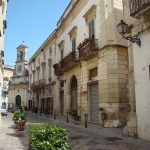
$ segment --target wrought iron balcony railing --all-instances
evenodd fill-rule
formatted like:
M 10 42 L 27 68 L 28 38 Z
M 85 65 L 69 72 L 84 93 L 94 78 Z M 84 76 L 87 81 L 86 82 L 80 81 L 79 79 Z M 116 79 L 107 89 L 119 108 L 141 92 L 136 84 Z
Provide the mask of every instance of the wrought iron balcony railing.
M 79 45 L 77 49 L 79 50 L 79 58 L 81 59 L 82 58 L 86 58 L 92 55 L 92 53 L 97 51 L 98 49 L 98 40 L 93 38 L 91 39 L 86 39 L 81 43 Z
M 70 66 L 75 60 L 75 52 L 70 52 L 67 56 L 60 61 L 61 67 L 62 70 Z
M 45 79 L 41 79 L 43 80 L 35 81 L 32 83 L 31 84 L 31 88 L 34 89 L 42 87 L 40 86 L 45 86 L 46 82 L 46 80 Z
M 146 11 L 150 11 L 150 0 L 130 0 L 130 15 L 136 18 L 138 18 L 139 15 L 146 12 Z

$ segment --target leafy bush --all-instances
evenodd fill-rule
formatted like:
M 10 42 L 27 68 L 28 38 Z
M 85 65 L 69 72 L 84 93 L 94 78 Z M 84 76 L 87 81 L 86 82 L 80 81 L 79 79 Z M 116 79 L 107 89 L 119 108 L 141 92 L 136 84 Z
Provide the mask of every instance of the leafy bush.
M 13 117 L 14 123 L 17 124 L 24 122 L 26 122 L 27 113 L 25 112 L 22 111 L 24 110 L 19 110 L 19 109 L 15 111 Z
M 56 125 L 51 126 L 41 125 L 30 125 L 29 136 L 31 141 L 30 142 L 32 149 L 33 150 L 70 150 L 70 148 L 67 142 L 68 135 L 65 129 L 61 128 Z

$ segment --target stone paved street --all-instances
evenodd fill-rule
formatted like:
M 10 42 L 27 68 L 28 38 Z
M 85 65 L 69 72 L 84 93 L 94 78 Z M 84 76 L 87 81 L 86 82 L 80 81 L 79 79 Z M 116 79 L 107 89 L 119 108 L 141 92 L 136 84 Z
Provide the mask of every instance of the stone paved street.
M 56 120 L 55 122 L 59 123 L 62 127 L 66 128 L 69 133 L 69 142 L 72 148 L 72 150 L 150 150 L 150 143 L 147 142 L 142 140 L 122 137 L 122 134 L 121 129 L 103 128 L 96 125 L 88 124 L 88 128 L 84 128 L 84 126 L 79 125 L 75 125 L 71 123 L 67 123 L 63 121 L 60 121 Z M 20 133 L 20 134 L 16 132 L 12 119 L 12 115 L 10 114 L 6 117 L 1 117 L 0 128 L 0 150 L 22 150 L 20 149 L 27 150 L 28 148 L 28 136 L 24 132 Z M 38 122 L 49 123 L 53 122 L 53 119 L 47 118 L 42 119 L 41 117 L 35 116 L 31 116 L 30 114 L 29 121 L 30 122 Z
M 18 133 L 16 132 L 14 124 L 12 120 L 12 114 L 8 114 L 7 118 L 6 116 L 1 116 L 0 119 L 0 150 L 27 150 L 28 148 L 28 136 L 24 133 L 26 132 Z
M 69 134 L 69 143 L 71 144 L 72 150 L 150 150 L 150 143 L 147 142 L 139 139 L 127 138 L 126 138 L 122 136 L 122 131 L 121 129 L 111 128 L 103 128 L 96 125 L 88 124 L 88 128 L 84 128 L 84 126 L 79 125 L 75 125 L 71 123 L 67 123 L 64 121 L 60 121 L 56 120 L 56 122 L 60 124 L 60 125 L 68 130 Z M 47 123 L 52 122 L 52 119 L 48 119 L 48 118 L 43 119 L 38 117 L 33 119 L 31 116 L 32 121 L 49 122 Z

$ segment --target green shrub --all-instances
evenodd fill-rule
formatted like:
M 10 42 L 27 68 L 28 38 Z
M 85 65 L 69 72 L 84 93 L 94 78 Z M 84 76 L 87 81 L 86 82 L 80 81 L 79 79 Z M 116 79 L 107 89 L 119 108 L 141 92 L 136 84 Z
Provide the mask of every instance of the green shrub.
M 68 135 L 65 129 L 61 128 L 56 125 L 51 126 L 45 125 L 30 125 L 29 136 L 31 141 L 30 142 L 31 146 L 33 150 L 70 150 L 70 148 L 67 142 Z
M 18 110 L 15 111 L 13 117 L 14 123 L 17 124 L 21 122 L 26 122 L 27 113 L 26 112 L 22 112 L 24 111 L 18 109 Z

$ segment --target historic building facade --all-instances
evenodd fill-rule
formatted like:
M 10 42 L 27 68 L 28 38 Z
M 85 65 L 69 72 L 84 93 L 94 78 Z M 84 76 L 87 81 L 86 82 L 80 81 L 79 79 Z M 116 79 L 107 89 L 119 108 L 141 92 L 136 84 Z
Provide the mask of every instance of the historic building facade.
M 138 0 L 125 0 L 123 1 L 124 7 L 124 18 L 121 18 L 127 23 L 130 28 L 131 26 L 131 32 L 127 35 L 130 37 L 136 37 L 136 40 L 134 45 L 131 40 L 128 45 L 129 59 L 129 87 L 130 91 L 129 96 L 131 107 L 131 113 L 129 114 L 127 126 L 125 129 L 125 133 L 129 135 L 136 136 L 148 140 L 150 140 L 150 123 L 149 119 L 150 111 L 150 103 L 149 98 L 150 96 L 149 91 L 150 87 L 149 83 L 150 77 L 150 50 L 149 52 L 150 46 L 150 0 L 146 0 L 142 1 Z
M 4 58 L 3 60 L 4 54 L 4 36 L 5 30 L 7 27 L 6 16 L 7 4 L 7 0 L 0 0 L 0 95 L 2 91 L 3 79 L 3 72 Z M 0 99 L 0 107 L 1 105 L 1 97 Z
M 30 60 L 29 63 L 29 84 L 30 92 L 28 106 L 30 110 L 34 107 L 38 108 L 39 113 L 43 113 L 47 110 L 51 114 L 53 114 L 54 109 L 53 106 L 53 95 L 55 95 L 54 91 L 55 92 L 57 92 L 53 87 L 53 83 L 54 85 L 56 81 L 54 81 L 54 73 L 52 65 L 56 58 L 55 57 L 55 38 L 51 37 L 51 35 L 50 35 L 47 40 L 43 43 L 39 49 Z M 53 80 L 52 78 L 53 76 Z
M 125 125 L 127 120 L 127 116 L 130 110 L 127 87 L 128 83 L 128 53 L 126 43 L 117 32 L 117 28 L 116 25 L 123 16 L 123 11 L 122 0 L 105 0 L 101 1 L 97 0 L 72 0 L 58 22 L 57 28 L 41 46 L 30 60 L 29 65 L 29 73 L 31 94 L 30 101 L 43 112 L 47 107 L 53 112 L 65 116 L 68 111 L 70 114 L 77 113 L 79 120 L 84 120 L 85 114 L 88 114 L 88 120 L 95 123 L 102 124 L 106 127 L 119 127 Z M 49 101 L 47 101 L 49 97 L 51 97 Z
M 14 67 L 8 65 L 4 65 L 3 72 L 3 80 L 2 93 L 1 97 L 2 105 L 4 104 L 4 105 L 8 106 L 8 95 L 9 85 L 11 81 L 11 77 L 13 76 L 14 68 Z
M 28 103 L 28 95 L 29 91 L 28 90 L 29 84 L 28 67 L 28 62 L 26 57 L 27 49 L 28 47 L 24 45 L 19 45 L 21 46 L 17 47 L 17 59 L 14 72 L 13 71 L 13 76 L 11 77 L 11 81 L 9 85 L 8 98 L 8 103 L 11 104 L 12 104 L 17 107 L 27 107 Z

